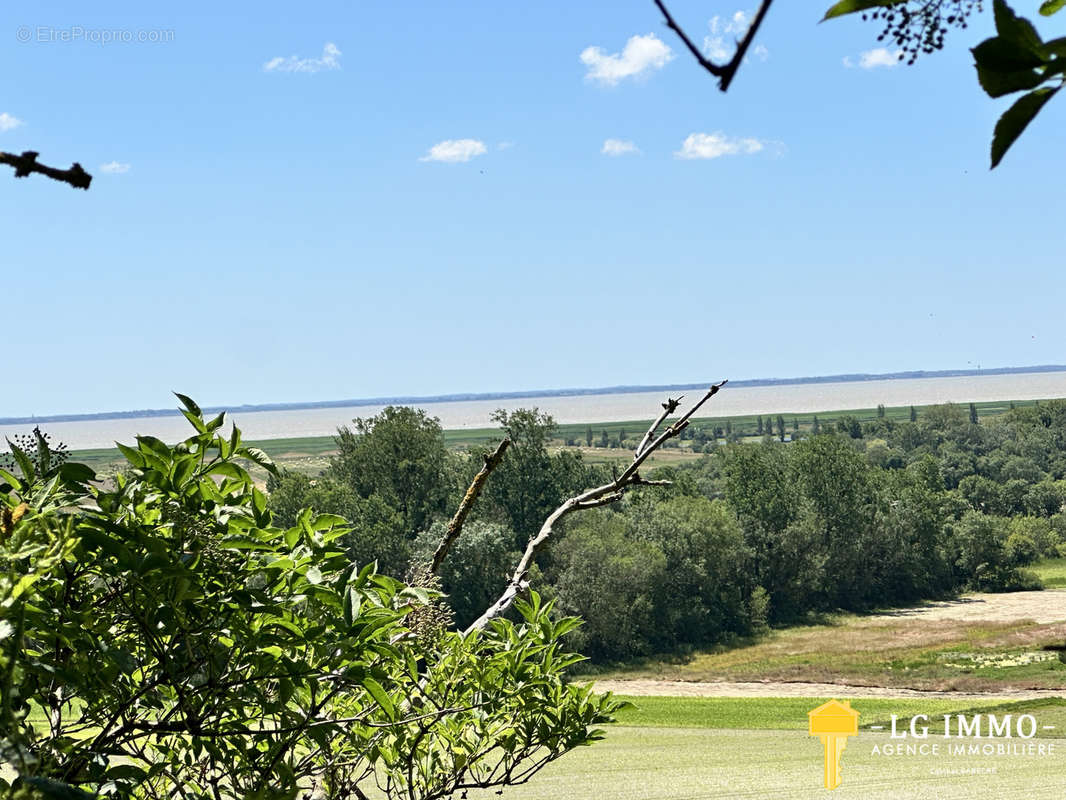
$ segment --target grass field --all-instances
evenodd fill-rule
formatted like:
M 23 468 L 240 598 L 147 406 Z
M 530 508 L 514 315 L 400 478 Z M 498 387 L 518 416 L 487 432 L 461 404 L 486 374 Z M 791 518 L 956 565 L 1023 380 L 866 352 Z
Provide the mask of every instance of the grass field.
M 1050 737 L 1042 728 L 1066 719 L 1066 701 L 1058 700 L 998 707 L 997 713 L 1033 713 L 1040 729 L 1033 748 L 1044 745 L 1044 755 L 991 754 L 953 755 L 947 745 L 986 743 L 990 740 L 944 739 L 931 729 L 925 752 L 885 755 L 885 745 L 918 744 L 918 740 L 892 740 L 888 732 L 868 730 L 871 724 L 887 723 L 893 713 L 902 719 L 911 714 L 976 713 L 980 708 L 954 701 L 855 699 L 850 702 L 860 713 L 860 735 L 849 739 L 841 761 L 842 785 L 831 793 L 822 788 L 823 760 L 821 741 L 807 734 L 807 713 L 827 698 L 641 698 L 629 698 L 638 708 L 621 713 L 618 724 L 608 727 L 607 740 L 569 754 L 544 770 L 527 785 L 507 790 L 504 796 L 525 800 L 695 800 L 699 798 L 860 798 L 864 800 L 973 800 L 996 799 L 1057 800 L 1066 795 L 1066 742 Z M 470 792 L 471 799 L 487 800 L 495 795 Z M 1013 745 L 1027 740 L 1011 739 Z
M 1048 559 L 1041 561 L 1029 568 L 1038 576 L 1046 589 L 1066 588 L 1066 558 L 1059 558 L 1055 559 Z
M 757 642 L 729 649 L 699 653 L 687 658 L 651 660 L 639 665 L 597 673 L 596 679 L 649 679 L 695 681 L 794 681 L 911 688 L 929 690 L 984 691 L 1002 688 L 1066 688 L 1066 666 L 1054 654 L 1041 651 L 1044 644 L 1061 644 L 1066 638 L 1066 623 L 1002 622 L 875 617 L 841 615 L 830 620 L 830 624 L 809 625 L 777 630 Z

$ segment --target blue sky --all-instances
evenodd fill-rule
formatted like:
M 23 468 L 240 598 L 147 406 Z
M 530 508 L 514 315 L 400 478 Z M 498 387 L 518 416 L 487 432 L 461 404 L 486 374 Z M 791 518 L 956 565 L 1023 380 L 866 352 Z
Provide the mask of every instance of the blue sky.
M 0 151 L 38 150 L 47 164 L 81 163 L 96 177 L 87 194 L 36 176 L 18 183 L 0 171 L 0 260 L 7 289 L 4 314 L 9 360 L 0 416 L 171 406 L 173 389 L 211 405 L 943 368 L 1062 363 L 1065 280 L 1061 207 L 1066 102 L 1051 103 L 994 173 L 987 170 L 990 131 L 1008 101 L 990 102 L 977 86 L 968 49 L 990 33 L 990 13 L 948 36 L 948 48 L 909 67 L 881 66 L 876 24 L 849 19 L 820 25 L 819 4 L 777 3 L 728 94 L 723 95 L 665 27 L 650 0 L 620 3 L 257 3 L 238 10 L 205 3 L 42 3 L 0 10 Z M 734 16 L 757 5 L 707 1 L 672 3 L 674 15 L 709 49 L 728 47 Z M 1057 18 L 1038 22 L 1046 36 L 1066 34 Z

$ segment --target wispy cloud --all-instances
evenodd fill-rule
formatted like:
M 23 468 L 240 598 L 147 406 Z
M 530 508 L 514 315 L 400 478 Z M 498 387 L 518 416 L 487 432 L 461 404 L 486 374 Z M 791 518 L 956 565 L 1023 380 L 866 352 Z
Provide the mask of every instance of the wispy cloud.
M 418 160 L 425 162 L 461 163 L 469 161 L 473 158 L 487 152 L 487 148 L 481 140 L 469 139 L 446 140 L 432 146 L 426 155 Z
M 609 138 L 604 141 L 601 150 L 602 154 L 614 157 L 630 154 L 639 154 L 640 150 L 633 141 Z
M 264 63 L 263 70 L 267 72 L 295 72 L 312 74 L 325 70 L 337 70 L 341 68 L 339 59 L 342 53 L 333 42 L 328 42 L 324 45 L 321 57 L 301 58 L 295 55 L 287 57 L 276 57 Z
M 674 153 L 675 157 L 681 159 L 712 159 L 729 155 L 750 155 L 762 151 L 768 143 L 755 138 L 728 137 L 720 132 L 711 134 L 703 133 L 692 133 L 683 142 L 680 150 Z
M 636 35 L 630 38 L 620 54 L 608 54 L 600 47 L 587 47 L 580 55 L 580 61 L 588 67 L 586 79 L 607 86 L 617 85 L 622 79 L 640 77 L 662 68 L 674 57 L 670 48 L 654 34 Z
M 0 113 L 0 132 L 6 132 L 14 129 L 24 124 L 23 121 L 6 112 Z
M 853 68 L 857 66 L 863 69 L 872 69 L 880 67 L 892 68 L 898 65 L 903 51 L 899 50 L 893 52 L 884 47 L 880 47 L 861 53 L 856 64 L 850 57 L 844 57 L 843 64 L 846 68 Z
M 515 142 L 510 140 L 505 140 L 498 143 L 496 147 L 498 151 L 503 151 L 511 149 L 515 146 Z
M 712 60 L 718 62 L 725 62 L 732 58 L 736 49 L 736 41 L 742 39 L 747 32 L 752 22 L 752 14 L 738 9 L 730 17 L 713 16 L 708 23 L 709 34 L 705 36 L 703 50 L 705 55 Z M 756 44 L 750 52 L 761 61 L 766 61 L 769 57 L 769 51 L 763 44 Z
M 129 172 L 131 167 L 130 163 L 124 163 L 113 161 L 108 163 L 102 164 L 99 168 L 101 172 L 109 174 L 124 174 Z

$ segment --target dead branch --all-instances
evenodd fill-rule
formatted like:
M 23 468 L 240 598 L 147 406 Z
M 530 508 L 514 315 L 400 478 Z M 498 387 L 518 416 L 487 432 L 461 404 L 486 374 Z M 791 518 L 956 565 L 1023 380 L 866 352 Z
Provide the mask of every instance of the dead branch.
M 431 574 L 436 574 L 454 542 L 458 537 L 467 516 L 480 494 L 489 475 L 501 461 L 512 440 L 505 437 L 493 453 L 484 456 L 484 465 L 474 478 L 449 525 L 446 532 L 434 554 L 429 569 Z
M 85 172 L 79 163 L 75 162 L 70 169 L 62 170 L 41 164 L 36 161 L 38 153 L 34 151 L 25 151 L 19 155 L 4 152 L 0 152 L 0 164 L 6 164 L 15 168 L 15 178 L 24 178 L 33 173 L 39 173 L 55 180 L 67 183 L 74 188 L 88 189 L 92 180 L 92 176 Z
M 644 485 L 669 485 L 669 481 L 646 481 L 639 476 L 638 470 L 647 458 L 669 439 L 677 435 L 689 424 L 689 420 L 697 410 L 724 386 L 727 380 L 711 386 L 699 401 L 694 404 L 685 414 L 655 438 L 655 432 L 670 411 L 665 412 L 653 424 L 645 438 L 649 443 L 642 441 L 632 463 L 609 483 L 588 490 L 568 499 L 550 514 L 536 535 L 530 538 L 526 548 L 502 594 L 480 617 L 468 627 L 464 634 L 484 628 L 490 621 L 504 613 L 513 603 L 516 597 L 528 587 L 528 574 L 538 553 L 549 539 L 557 522 L 574 511 L 589 509 L 609 504 L 620 499 L 629 487 Z
M 717 64 L 705 57 L 674 19 L 661 0 L 653 0 L 663 15 L 667 26 L 676 33 L 701 66 L 719 79 L 719 88 L 723 93 L 727 91 L 745 55 L 773 1 L 774 0 L 763 0 L 754 18 L 743 39 L 737 45 L 737 49 L 728 63 Z

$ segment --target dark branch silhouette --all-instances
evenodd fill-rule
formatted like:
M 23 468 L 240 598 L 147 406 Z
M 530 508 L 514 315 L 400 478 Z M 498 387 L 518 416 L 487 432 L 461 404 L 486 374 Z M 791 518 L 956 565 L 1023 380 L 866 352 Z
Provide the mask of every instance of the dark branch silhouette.
M 68 183 L 74 188 L 88 189 L 93 178 L 77 162 L 73 163 L 72 167 L 66 170 L 57 169 L 37 162 L 38 153 L 34 151 L 25 151 L 19 155 L 4 152 L 0 152 L 0 164 L 6 164 L 15 168 L 15 178 L 24 178 L 33 173 L 38 173 L 58 181 Z
M 661 0 L 653 0 L 663 15 L 667 26 L 675 32 L 703 68 L 719 79 L 719 89 L 726 93 L 733 79 L 773 0 L 763 0 L 744 37 L 738 44 L 737 49 L 730 61 L 722 64 L 717 64 L 705 57 L 674 19 Z

